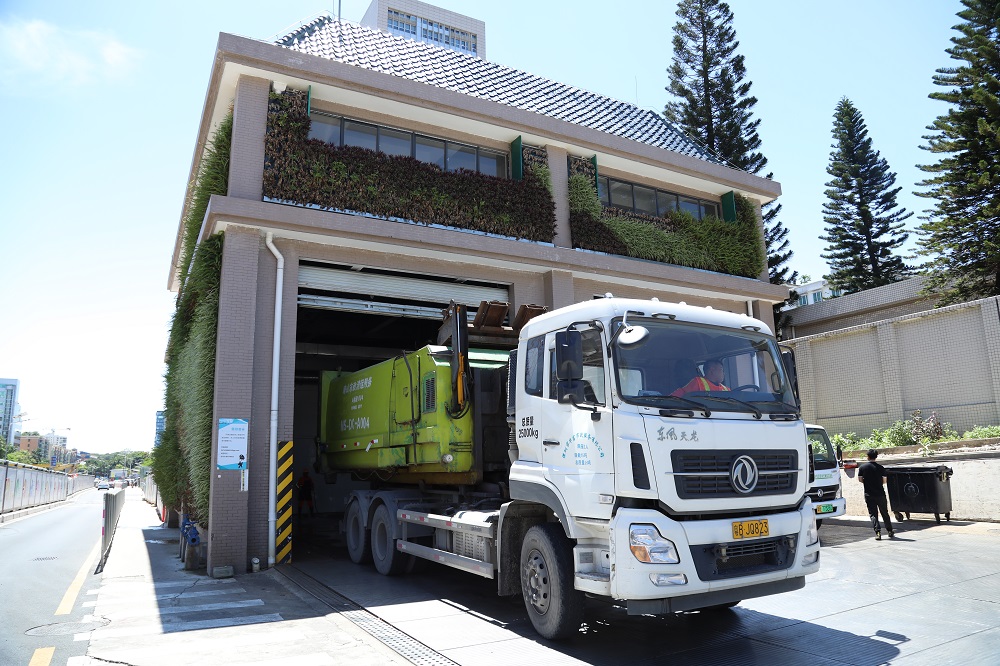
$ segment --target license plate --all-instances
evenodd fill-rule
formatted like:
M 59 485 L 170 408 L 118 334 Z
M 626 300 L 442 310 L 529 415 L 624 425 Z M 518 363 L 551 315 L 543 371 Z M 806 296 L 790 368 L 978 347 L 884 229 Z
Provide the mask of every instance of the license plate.
M 732 523 L 732 531 L 734 539 L 738 539 L 764 537 L 769 536 L 769 530 L 767 518 L 758 520 L 738 521 Z
M 835 507 L 831 504 L 823 504 L 815 507 L 815 513 L 820 514 L 831 513 L 835 511 Z

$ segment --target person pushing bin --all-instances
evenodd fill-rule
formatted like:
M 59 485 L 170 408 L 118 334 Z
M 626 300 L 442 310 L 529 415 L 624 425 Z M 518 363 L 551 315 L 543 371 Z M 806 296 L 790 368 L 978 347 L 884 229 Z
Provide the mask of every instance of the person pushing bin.
M 875 449 L 870 449 L 867 454 L 868 462 L 862 464 L 858 469 L 858 479 L 864 486 L 864 496 L 874 531 L 876 540 L 881 540 L 881 532 L 879 520 L 879 512 L 884 521 L 888 535 L 890 539 L 894 537 L 894 532 L 889 514 L 887 498 L 884 489 L 886 481 L 886 472 L 884 467 L 875 461 L 879 452 Z

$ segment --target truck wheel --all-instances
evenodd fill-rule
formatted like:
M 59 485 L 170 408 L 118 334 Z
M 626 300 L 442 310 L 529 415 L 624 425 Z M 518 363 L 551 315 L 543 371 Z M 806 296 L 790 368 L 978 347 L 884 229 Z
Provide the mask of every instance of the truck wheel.
M 396 539 L 392 538 L 394 521 L 387 506 L 382 503 L 374 513 L 371 524 L 371 552 L 375 567 L 379 573 L 388 576 L 398 575 L 404 572 L 411 556 L 396 550 Z
M 817 531 L 822 525 L 823 521 L 822 519 L 817 519 L 816 522 Z
M 554 522 L 532 526 L 525 536 L 521 549 L 520 561 L 522 594 L 529 617 L 536 631 L 546 639 L 564 639 L 576 633 L 583 619 L 584 595 L 573 587 L 573 555 L 571 546 L 559 525 Z
M 371 535 L 364 525 L 359 501 L 352 501 L 348 507 L 345 517 L 345 532 L 347 548 L 350 559 L 357 564 L 363 564 L 372 562 Z

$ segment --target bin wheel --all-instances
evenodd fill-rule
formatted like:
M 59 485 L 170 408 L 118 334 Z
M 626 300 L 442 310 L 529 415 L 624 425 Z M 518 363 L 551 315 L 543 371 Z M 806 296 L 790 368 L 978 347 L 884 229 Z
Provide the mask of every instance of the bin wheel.
M 945 515 L 947 523 L 948 522 L 950 522 L 950 512 L 948 512 Z
M 936 523 L 940 524 L 941 520 L 940 519 L 940 515 L 937 513 L 934 514 Z
M 901 513 L 899 512 L 895 512 L 894 515 L 898 523 L 903 521 L 903 517 Z

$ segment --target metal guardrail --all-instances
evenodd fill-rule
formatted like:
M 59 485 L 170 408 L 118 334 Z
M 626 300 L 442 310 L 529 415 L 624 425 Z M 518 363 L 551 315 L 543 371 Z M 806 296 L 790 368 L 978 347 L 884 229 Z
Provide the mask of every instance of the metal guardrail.
M 108 555 L 117 525 L 125 500 L 125 488 L 107 491 L 103 497 L 104 501 L 101 550 L 101 558 L 98 567 L 98 571 L 102 570 Z
M 0 460 L 0 514 L 7 513 L 64 500 L 71 494 L 93 486 L 93 477 L 73 475 L 6 460 Z

